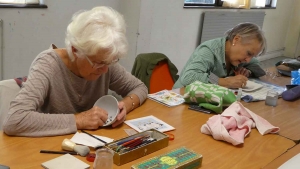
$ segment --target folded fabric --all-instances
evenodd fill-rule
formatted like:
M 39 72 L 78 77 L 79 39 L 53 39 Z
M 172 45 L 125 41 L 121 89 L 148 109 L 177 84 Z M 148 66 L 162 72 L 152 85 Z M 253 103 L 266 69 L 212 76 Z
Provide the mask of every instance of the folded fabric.
M 213 84 L 208 84 L 198 81 L 196 81 L 190 84 L 191 85 L 186 86 L 185 91 L 184 98 L 186 103 L 196 103 L 205 108 L 213 111 L 217 113 L 221 113 L 223 109 L 223 106 L 227 106 L 231 104 L 236 101 L 236 97 L 232 91 L 224 87 Z
M 287 101 L 292 101 L 296 100 L 300 98 L 300 84 L 299 86 L 291 88 L 292 89 L 287 90 L 282 93 L 282 98 Z
M 246 102 L 250 102 L 253 101 L 253 97 L 250 95 L 246 95 L 241 98 L 241 99 Z
M 230 143 L 234 145 L 244 144 L 244 138 L 251 132 L 251 128 L 257 128 L 260 134 L 264 135 L 270 133 L 275 133 L 279 132 L 280 128 L 274 126 L 264 119 L 243 106 L 240 102 L 235 102 L 229 106 L 221 115 L 215 115 L 209 118 L 209 119 L 201 128 L 201 132 L 205 134 L 212 135 L 214 139 L 218 140 L 222 140 Z

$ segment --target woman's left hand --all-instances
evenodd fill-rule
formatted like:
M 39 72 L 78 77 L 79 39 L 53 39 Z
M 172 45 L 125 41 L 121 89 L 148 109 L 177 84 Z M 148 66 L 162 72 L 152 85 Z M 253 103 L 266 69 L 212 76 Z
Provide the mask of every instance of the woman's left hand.
M 251 73 L 250 70 L 247 69 L 242 67 L 238 67 L 234 72 L 235 72 L 235 75 L 242 75 L 246 77 L 249 77 Z
M 126 119 L 126 115 L 127 113 L 125 105 L 123 101 L 120 101 L 118 104 L 119 110 L 120 108 L 120 112 L 117 116 L 117 120 L 112 124 L 112 127 L 115 127 L 119 125 L 125 121 Z

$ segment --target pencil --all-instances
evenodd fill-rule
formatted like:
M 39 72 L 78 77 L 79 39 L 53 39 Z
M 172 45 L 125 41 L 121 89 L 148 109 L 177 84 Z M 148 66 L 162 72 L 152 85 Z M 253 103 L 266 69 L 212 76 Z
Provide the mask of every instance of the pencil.
M 98 138 L 83 130 L 81 130 L 82 132 L 98 140 L 99 141 L 100 141 L 105 144 L 107 144 L 107 142 L 102 140 L 103 139 Z
M 79 153 L 75 152 L 69 151 L 71 152 L 65 151 L 58 151 L 44 150 L 40 150 L 40 153 L 44 153 L 57 154 L 67 154 L 76 155 Z

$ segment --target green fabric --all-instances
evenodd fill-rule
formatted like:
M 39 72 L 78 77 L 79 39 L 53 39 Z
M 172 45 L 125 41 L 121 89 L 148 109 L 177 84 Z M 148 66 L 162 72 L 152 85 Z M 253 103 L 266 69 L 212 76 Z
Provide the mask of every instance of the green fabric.
M 221 113 L 223 108 L 223 106 L 229 105 L 236 101 L 236 97 L 232 91 L 224 87 L 213 84 L 209 84 L 203 83 L 199 81 L 196 81 L 191 84 L 187 86 L 186 85 L 184 97 L 186 103 L 196 103 L 203 107 L 207 109 L 212 110 L 217 113 Z
M 132 74 L 133 75 L 142 81 L 148 87 L 148 91 L 149 91 L 150 85 L 150 80 L 152 72 L 156 65 L 161 61 L 165 60 L 167 61 L 170 72 L 171 75 L 174 82 L 178 80 L 179 75 L 177 75 L 178 70 L 177 69 L 175 65 L 171 62 L 167 56 L 161 53 L 145 53 L 143 54 L 139 54 L 136 58 L 131 72 Z

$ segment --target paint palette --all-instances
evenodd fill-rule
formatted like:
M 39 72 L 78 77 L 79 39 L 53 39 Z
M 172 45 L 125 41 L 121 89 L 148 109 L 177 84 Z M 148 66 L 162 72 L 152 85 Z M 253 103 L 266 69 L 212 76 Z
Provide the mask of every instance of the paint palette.
M 108 126 L 115 122 L 116 120 L 116 118 L 119 113 L 118 102 L 116 98 L 114 96 L 110 95 L 106 95 L 98 99 L 94 105 L 107 111 L 108 115 L 108 118 L 106 122 L 103 126 Z

